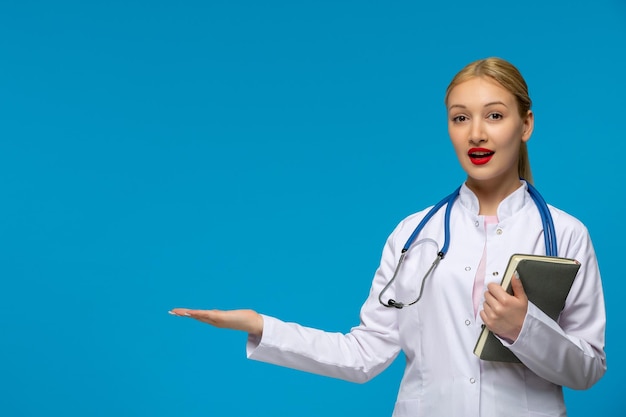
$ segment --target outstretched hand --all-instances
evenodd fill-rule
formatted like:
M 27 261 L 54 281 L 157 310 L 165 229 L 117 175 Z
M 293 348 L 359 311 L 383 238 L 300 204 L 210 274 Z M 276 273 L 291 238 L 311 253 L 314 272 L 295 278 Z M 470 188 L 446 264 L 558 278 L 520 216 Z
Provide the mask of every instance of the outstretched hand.
M 261 315 L 252 310 L 198 310 L 182 308 L 175 308 L 169 311 L 169 313 L 176 316 L 192 318 L 219 328 L 224 328 L 245 331 L 252 335 L 261 336 L 263 331 L 263 320 Z
M 509 341 L 514 342 L 518 337 L 521 331 L 528 307 L 528 299 L 520 279 L 515 277 L 511 280 L 511 284 L 513 291 L 513 295 L 508 294 L 499 284 L 491 283 L 488 286 L 488 290 L 485 294 L 485 300 L 480 315 L 487 328 L 500 337 Z

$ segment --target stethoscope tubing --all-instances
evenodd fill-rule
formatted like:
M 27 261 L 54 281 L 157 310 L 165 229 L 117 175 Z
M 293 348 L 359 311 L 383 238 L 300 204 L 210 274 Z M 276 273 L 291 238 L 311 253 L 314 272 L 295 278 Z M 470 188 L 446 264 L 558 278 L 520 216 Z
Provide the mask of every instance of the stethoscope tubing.
M 394 307 L 399 309 L 416 303 L 421 299 L 426 280 L 430 275 L 432 271 L 445 256 L 448 250 L 450 242 L 450 219 L 452 206 L 456 199 L 459 195 L 461 187 L 458 187 L 453 193 L 447 196 L 434 206 L 428 212 L 419 223 L 407 240 L 401 252 L 399 260 L 392 277 L 379 294 L 379 303 L 386 307 Z M 418 297 L 413 301 L 406 304 L 389 299 L 387 303 L 383 302 L 382 297 L 395 280 L 406 255 L 409 249 L 426 224 L 445 204 L 446 208 L 444 219 L 444 244 L 426 273 L 422 281 Z M 535 203 L 540 215 L 543 227 L 544 239 L 547 256 L 558 256 L 558 252 L 556 234 L 553 220 L 548 205 L 538 191 L 530 183 L 526 182 L 529 194 Z
M 556 233 L 552 217 L 548 206 L 544 199 L 534 186 L 527 182 L 528 191 L 531 197 L 534 201 L 540 213 L 543 226 L 544 238 L 547 256 L 558 256 L 558 250 Z
M 454 201 L 459 195 L 461 187 L 458 187 L 453 193 L 447 196 L 434 206 L 431 209 L 423 218 L 410 236 L 402 249 L 402 253 L 406 253 L 428 221 L 445 205 L 447 204 L 445 215 L 444 232 L 444 245 L 439 253 L 442 260 L 447 252 L 449 246 L 450 226 L 450 215 L 452 206 Z

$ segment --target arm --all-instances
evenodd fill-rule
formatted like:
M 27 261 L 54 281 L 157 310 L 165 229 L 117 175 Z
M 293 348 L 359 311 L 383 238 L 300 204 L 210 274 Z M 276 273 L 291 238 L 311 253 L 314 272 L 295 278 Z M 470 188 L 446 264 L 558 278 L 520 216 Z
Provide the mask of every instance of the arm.
M 604 347 L 605 319 L 604 301 L 599 270 L 592 244 L 585 230 L 580 240 L 574 243 L 571 257 L 581 261 L 581 268 L 567 299 L 565 307 L 556 323 L 526 299 L 521 283 L 513 281 L 514 296 L 510 296 L 500 288 L 490 287 L 486 298 L 485 309 L 481 314 L 487 326 L 499 336 L 501 340 L 528 368 L 541 377 L 554 383 L 576 389 L 588 389 L 602 377 L 606 370 Z
M 247 352 L 249 358 L 309 372 L 356 382 L 365 382 L 381 372 L 393 361 L 399 352 L 397 313 L 394 309 L 384 308 L 378 301 L 378 295 L 393 272 L 397 261 L 393 247 L 393 233 L 385 245 L 380 266 L 376 273 L 369 296 L 361 310 L 360 323 L 347 334 L 327 332 L 293 323 L 287 323 L 272 317 L 260 315 L 252 310 L 234 310 L 230 311 L 208 310 L 173 309 L 170 313 L 179 316 L 190 317 L 214 326 L 245 331 L 249 333 Z
M 262 337 L 249 337 L 247 348 L 249 358 L 326 376 L 362 383 L 369 380 L 384 370 L 396 357 L 399 352 L 397 313 L 394 309 L 384 308 L 378 301 L 378 295 L 393 272 L 396 260 L 393 247 L 393 233 L 385 245 L 380 265 L 376 273 L 367 299 L 361 309 L 360 324 L 352 329 L 347 334 L 327 332 L 293 323 L 287 323 L 272 317 L 264 316 L 264 327 Z

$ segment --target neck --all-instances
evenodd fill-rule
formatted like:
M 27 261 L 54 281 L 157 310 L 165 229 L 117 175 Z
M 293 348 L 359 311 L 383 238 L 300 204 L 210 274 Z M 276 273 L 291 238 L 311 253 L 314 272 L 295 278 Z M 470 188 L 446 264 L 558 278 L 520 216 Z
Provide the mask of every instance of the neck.
M 467 187 L 477 196 L 479 203 L 479 215 L 492 216 L 496 216 L 498 207 L 502 201 L 520 187 L 520 181 L 516 176 L 513 180 L 493 182 L 487 181 L 478 181 L 471 178 L 468 178 L 466 182 Z

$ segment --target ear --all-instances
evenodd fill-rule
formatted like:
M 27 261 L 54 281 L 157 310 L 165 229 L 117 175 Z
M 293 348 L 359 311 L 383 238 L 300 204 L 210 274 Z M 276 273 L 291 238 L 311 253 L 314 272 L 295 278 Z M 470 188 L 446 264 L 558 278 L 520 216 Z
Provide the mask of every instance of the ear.
M 529 140 L 534 128 L 534 115 L 532 111 L 528 109 L 528 113 L 523 121 L 522 127 L 523 129 L 522 136 L 522 140 L 523 142 L 527 142 Z

